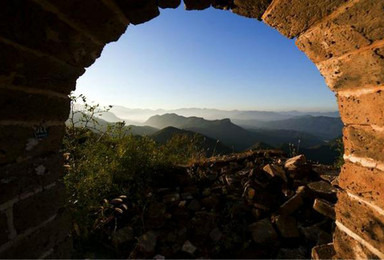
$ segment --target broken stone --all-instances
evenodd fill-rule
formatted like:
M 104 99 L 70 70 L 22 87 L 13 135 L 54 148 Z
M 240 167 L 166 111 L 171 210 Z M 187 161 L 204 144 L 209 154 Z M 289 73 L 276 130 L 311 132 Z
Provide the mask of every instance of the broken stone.
M 285 172 L 283 168 L 277 165 L 273 164 L 266 164 L 268 165 L 264 166 L 263 170 L 267 173 L 272 177 L 277 177 L 281 178 L 284 182 L 287 182 L 287 178 Z
M 198 202 L 200 201 L 193 199 L 195 200 L 192 200 L 188 206 L 188 210 L 189 209 L 193 211 L 199 211 L 201 207 L 200 203 Z
M 307 259 L 306 255 L 306 251 L 304 247 L 300 247 L 298 248 L 281 248 L 278 253 L 276 257 L 276 259 Z
M 175 202 L 180 200 L 180 194 L 178 193 L 171 193 L 163 196 L 163 201 L 166 203 L 170 203 Z
M 300 227 L 300 231 L 303 235 L 308 243 L 319 245 L 331 242 L 332 240 L 332 235 L 324 231 L 320 226 L 323 223 L 318 223 L 316 224 L 311 226 L 305 227 Z
M 336 213 L 335 212 L 334 204 L 322 199 L 315 199 L 313 206 L 314 209 L 321 214 L 335 220 Z
M 281 205 L 278 212 L 282 215 L 290 215 L 293 213 L 303 205 L 303 201 L 302 197 L 300 193 L 297 193 L 283 204 L 284 205 Z
M 113 233 L 112 236 L 111 241 L 112 239 L 112 243 L 115 247 L 119 247 L 119 246 L 135 239 L 134 238 L 133 228 L 129 226 L 126 226 L 122 228 Z
M 295 157 L 289 159 L 285 162 L 284 167 L 287 171 L 288 172 L 290 177 L 294 179 L 304 177 L 309 171 L 310 167 L 307 165 L 305 156 L 303 155 L 299 155 Z
M 210 237 L 214 242 L 215 240 L 215 242 L 220 240 L 222 236 L 222 235 L 221 231 L 217 228 L 216 228 L 212 230 L 209 235 L 210 235 Z
M 194 254 L 194 252 L 198 249 L 188 240 L 186 241 L 185 242 L 182 247 L 182 251 L 186 252 L 190 254 Z
M 328 243 L 330 244 L 321 245 L 313 247 L 311 253 L 311 258 L 316 260 L 321 259 L 332 259 L 333 257 L 336 253 L 334 248 L 333 243 Z
M 336 200 L 337 189 L 334 187 L 329 183 L 325 181 L 319 181 L 317 182 L 313 182 L 307 185 L 308 187 L 316 196 L 332 200 Z
M 260 244 L 274 244 L 277 240 L 278 236 L 269 219 L 267 218 L 261 220 L 250 225 L 249 226 L 249 230 L 251 231 L 252 237 L 255 243 Z
M 299 231 L 297 227 L 297 223 L 295 218 L 290 216 L 284 215 L 280 215 L 275 218 L 275 223 L 282 237 L 287 238 L 298 238 L 300 235 Z
M 148 232 L 144 234 L 139 238 L 138 245 L 143 252 L 149 253 L 154 251 L 157 243 L 157 234 L 153 231 L 148 231 Z

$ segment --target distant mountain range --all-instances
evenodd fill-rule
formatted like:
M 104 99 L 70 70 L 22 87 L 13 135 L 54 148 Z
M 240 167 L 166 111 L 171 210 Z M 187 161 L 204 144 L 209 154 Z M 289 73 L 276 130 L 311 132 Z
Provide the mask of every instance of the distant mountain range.
M 180 134 L 192 136 L 196 134 L 204 140 L 201 148 L 208 151 L 207 155 L 212 155 L 215 149 L 215 154 L 226 154 L 235 151 L 241 151 L 251 149 L 257 149 L 280 148 L 286 151 L 289 143 L 293 144 L 310 159 L 324 163 L 328 163 L 333 160 L 337 155 L 333 140 L 341 136 L 343 125 L 339 117 L 323 115 L 319 116 L 305 115 L 297 116 L 298 112 L 288 112 L 280 113 L 280 117 L 292 116 L 287 119 L 265 121 L 253 119 L 238 119 L 232 120 L 228 118 L 209 120 L 201 117 L 193 116 L 187 117 L 172 113 L 151 116 L 148 120 L 140 124 L 130 121 L 125 128 L 128 133 L 141 136 L 145 135 L 153 138 L 156 142 L 165 143 L 175 135 Z M 111 110 L 109 112 L 97 113 L 98 129 L 105 130 L 109 124 L 124 121 Z M 275 112 L 237 111 L 244 118 L 248 117 L 248 112 L 254 117 L 257 113 L 260 117 L 267 118 L 276 118 Z M 216 112 L 221 110 L 210 110 L 210 112 Z M 205 109 L 199 109 L 196 111 L 202 111 Z M 151 113 L 152 109 L 146 112 Z
M 252 120 L 269 121 L 289 119 L 295 117 L 310 115 L 311 116 L 339 117 L 340 116 L 338 111 L 324 112 L 312 112 L 290 111 L 277 112 L 273 111 L 258 111 L 252 110 L 248 111 L 234 110 L 207 109 L 203 108 L 183 108 L 171 110 L 157 109 L 158 110 L 144 109 L 132 109 L 120 106 L 114 106 L 110 111 L 123 120 L 136 122 L 136 124 L 141 124 L 154 115 L 173 114 L 171 113 L 187 117 L 201 117 L 208 120 L 214 120 L 228 118 L 234 121 L 237 120 Z

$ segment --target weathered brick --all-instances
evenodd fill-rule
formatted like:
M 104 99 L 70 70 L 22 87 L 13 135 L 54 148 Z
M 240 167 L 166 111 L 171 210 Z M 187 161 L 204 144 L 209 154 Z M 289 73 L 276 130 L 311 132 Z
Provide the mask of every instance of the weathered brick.
M 225 10 L 229 10 L 234 7 L 234 3 L 233 2 L 235 1 L 231 0 L 213 0 L 212 2 L 212 6 L 213 8 Z
M 35 227 L 47 220 L 58 212 L 58 210 L 64 206 L 65 198 L 66 197 L 65 192 L 64 186 L 58 183 L 57 185 L 48 190 L 45 190 L 30 197 L 20 201 L 15 204 L 13 208 L 14 212 L 14 224 L 18 234 L 20 234 L 29 228 Z
M 212 3 L 212 0 L 184 0 L 185 8 L 187 10 L 203 10 L 210 7 Z
M 339 56 L 368 45 L 375 41 L 380 40 L 384 38 L 384 15 L 383 17 L 384 2 L 375 0 L 370 1 L 359 1 L 351 7 L 347 8 L 334 18 L 317 26 L 300 35 L 296 43 L 299 48 L 306 53 L 313 62 L 319 62 L 330 58 Z
M 44 156 L 44 154 L 49 154 L 53 152 L 56 152 L 60 149 L 65 131 L 65 127 L 63 123 L 62 125 L 50 126 L 45 127 L 44 131 L 46 131 L 46 136 L 38 136 L 37 133 L 40 126 L 36 125 L 36 127 L 28 127 L 9 125 L 11 126 L 0 126 L 0 165 L 7 163 L 18 162 L 22 159 L 30 157 Z M 42 124 L 43 128 L 44 124 Z
M 68 97 L 46 96 L 46 95 L 26 93 L 26 92 L 8 89 L 4 89 L 0 88 L 0 116 L 1 120 L 32 121 L 38 120 L 43 121 L 53 120 L 56 121 L 64 121 L 69 117 L 70 104 L 70 100 Z
M 375 160 L 380 162 L 384 162 L 384 133 L 377 131 L 373 129 L 369 126 L 349 126 L 344 128 L 343 132 L 345 153 L 347 155 L 352 155 L 363 158 L 367 157 Z
M 265 11 L 268 7 L 272 1 L 273 0 L 234 0 L 234 6 L 232 7 L 232 11 L 237 14 L 243 16 L 251 18 L 255 18 L 259 20 L 261 20 L 261 18 Z
M 334 239 L 334 246 L 336 253 L 334 260 L 335 259 L 379 259 L 379 257 L 374 254 L 368 249 L 360 243 L 336 227 L 333 235 Z
M 31 192 L 33 192 L 58 180 L 63 177 L 64 173 L 63 162 L 63 156 L 57 153 L 52 155 L 44 157 L 35 158 L 19 163 L 9 164 L 0 168 L 0 204 L 16 197 L 20 194 Z
M 306 30 L 316 22 L 332 13 L 336 9 L 349 0 L 325 0 L 321 1 L 315 0 L 308 0 L 304 1 L 300 0 L 279 0 L 269 8 L 263 19 L 267 24 L 275 28 L 284 35 L 290 38 L 294 37 Z
M 340 114 L 344 123 L 347 124 L 373 124 L 379 126 L 384 126 L 384 94 L 382 90 L 378 90 L 374 93 L 364 94 L 356 97 L 354 96 L 346 96 L 338 95 L 338 102 Z
M 316 64 L 321 73 L 324 77 L 327 84 L 331 89 L 335 91 L 343 89 L 353 89 L 360 88 L 367 85 L 372 86 L 381 86 L 384 82 L 384 47 L 379 48 L 374 48 L 348 54 L 339 58 L 335 58 Z
M 46 11 L 33 1 L 15 0 L 0 1 L 0 9 L 2 13 L 0 17 L 0 34 L 1 36 L 21 45 L 49 54 L 78 67 L 85 67 L 90 66 L 101 53 L 103 46 L 92 42 L 91 40 L 62 21 L 54 14 Z
M 339 178 L 339 186 L 344 189 L 379 207 L 384 208 L 384 172 L 371 168 L 364 167 L 350 162 L 346 162 L 343 166 Z
M 148 21 L 158 16 L 160 13 L 158 9 L 157 1 L 155 0 L 116 0 L 117 3 L 131 23 L 135 25 L 143 23 Z
M 47 0 L 52 4 L 58 8 L 63 13 L 67 16 L 84 30 L 97 37 L 98 40 L 105 43 L 118 40 L 119 37 L 123 34 L 127 27 L 127 24 L 123 24 L 117 15 L 102 2 L 104 1 L 84 0 L 67 0 L 63 1 L 51 0 Z
M 5 213 L 6 212 L 0 212 L 0 245 L 3 244 L 8 241 L 8 234 L 9 236 L 8 228 L 7 217 Z
M 17 241 L 9 248 L 3 252 L 0 253 L 0 258 L 5 258 L 20 259 L 27 258 L 31 259 L 40 257 L 46 252 L 52 248 L 55 248 L 55 245 L 60 245 L 61 242 L 65 242 L 67 240 L 70 230 L 70 220 L 68 214 L 65 212 L 60 212 L 55 219 L 50 222 L 46 225 L 27 236 Z
M 179 7 L 180 3 L 181 5 L 181 0 L 158 0 L 158 4 L 160 8 L 175 8 Z
M 2 61 L 0 64 L 0 88 L 9 85 L 19 86 L 34 89 L 51 90 L 59 93 L 68 94 L 75 89 L 76 79 L 86 71 L 82 68 L 78 68 L 56 61 L 45 56 L 38 56 L 31 53 L 0 42 L 0 60 Z
M 382 239 L 384 236 L 384 216 L 377 211 L 371 207 L 363 203 L 351 198 L 344 192 L 339 192 L 338 197 L 338 202 L 336 206 L 336 217 L 339 222 L 373 246 L 382 252 L 384 252 L 384 244 L 382 243 Z

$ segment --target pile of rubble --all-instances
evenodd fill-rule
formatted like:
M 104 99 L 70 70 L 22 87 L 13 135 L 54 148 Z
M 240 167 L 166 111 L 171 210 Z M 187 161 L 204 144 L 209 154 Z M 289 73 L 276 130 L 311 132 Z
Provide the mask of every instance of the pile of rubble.
M 156 175 L 152 188 L 147 194 L 145 207 L 140 212 L 129 202 L 129 198 L 124 195 L 109 201 L 114 216 L 104 223 L 103 228 L 109 243 L 123 256 L 133 258 L 301 258 L 331 258 L 334 253 L 332 242 L 332 234 L 334 225 L 338 170 L 322 165 L 311 165 L 302 154 L 287 160 L 279 151 L 258 151 L 211 159 L 186 167 L 182 167 Z

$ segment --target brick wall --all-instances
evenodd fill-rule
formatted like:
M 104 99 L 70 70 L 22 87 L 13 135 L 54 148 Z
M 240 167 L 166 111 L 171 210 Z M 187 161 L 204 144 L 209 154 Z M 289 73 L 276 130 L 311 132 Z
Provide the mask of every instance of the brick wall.
M 0 2 L 0 236 L 0 257 L 28 258 L 43 257 L 69 257 L 71 245 L 69 230 L 70 220 L 64 209 L 65 193 L 61 180 L 63 173 L 60 148 L 64 130 L 64 123 L 69 111 L 69 100 L 67 96 L 75 87 L 76 80 L 100 55 L 106 43 L 117 40 L 130 23 L 137 24 L 145 22 L 159 15 L 158 5 L 162 8 L 176 8 L 181 0 L 5 0 Z M 288 38 L 296 38 L 297 45 L 316 64 L 329 86 L 337 95 L 340 112 L 344 123 L 345 163 L 340 178 L 341 190 L 337 207 L 337 228 L 333 238 L 338 257 L 347 258 L 361 257 L 366 258 L 377 257 L 384 258 L 384 206 L 383 202 L 384 188 L 384 101 L 382 92 L 384 88 L 384 1 L 377 0 L 184 0 L 187 10 L 200 10 L 210 7 L 229 10 L 236 14 L 260 20 L 275 28 Z

